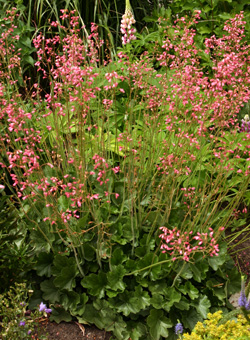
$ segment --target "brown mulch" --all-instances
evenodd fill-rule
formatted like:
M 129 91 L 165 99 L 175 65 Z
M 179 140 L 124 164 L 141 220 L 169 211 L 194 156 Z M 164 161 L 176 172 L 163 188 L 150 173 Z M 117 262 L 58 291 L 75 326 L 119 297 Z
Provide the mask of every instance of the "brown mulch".
M 47 322 L 47 324 L 42 326 L 44 335 L 48 334 L 48 340 L 109 340 L 111 337 L 111 333 L 109 332 L 102 331 L 97 328 L 93 326 L 82 325 L 75 322 L 62 322 L 58 324 L 54 322 Z

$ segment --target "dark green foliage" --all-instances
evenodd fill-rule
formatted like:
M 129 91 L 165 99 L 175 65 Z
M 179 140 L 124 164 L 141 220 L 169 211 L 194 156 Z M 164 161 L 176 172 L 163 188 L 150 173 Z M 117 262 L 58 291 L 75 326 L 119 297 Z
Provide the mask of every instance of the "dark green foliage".
M 10 197 L 4 194 L 4 193 L 1 189 L 0 198 L 0 271 L 1 275 L 0 286 L 0 293 L 2 293 L 9 289 L 15 282 L 23 282 L 27 277 L 27 273 L 32 266 L 31 253 L 31 248 L 28 242 L 27 231 L 21 221 L 17 210 L 10 201 Z
M 82 276 L 75 260 L 75 254 L 72 249 L 66 254 L 61 252 L 61 247 L 56 237 L 52 242 L 54 253 L 42 251 L 36 255 L 36 273 L 43 278 L 41 285 L 42 299 L 54 304 L 55 308 L 52 319 L 58 322 L 71 320 L 70 315 L 76 317 L 80 323 L 94 323 L 97 327 L 113 332 L 116 340 L 129 339 L 132 335 L 134 339 L 161 339 L 167 337 L 174 339 L 173 327 L 179 318 L 187 329 L 192 329 L 196 322 L 205 318 L 211 307 L 216 308 L 225 308 L 225 299 L 240 288 L 240 277 L 226 252 L 226 244 L 220 244 L 220 256 L 211 258 L 203 258 L 202 254 L 196 254 L 190 263 L 173 262 L 169 256 L 160 252 L 156 243 L 157 233 L 147 242 L 147 231 L 142 231 L 135 235 L 135 242 L 138 246 L 133 254 L 131 246 L 131 238 L 128 233 L 131 227 L 130 220 L 121 216 L 113 226 L 110 222 L 110 231 L 122 222 L 122 227 L 119 232 L 119 243 L 117 233 L 112 233 L 110 243 L 115 245 L 110 250 L 108 244 L 102 243 L 102 254 L 100 259 L 98 240 L 95 230 L 89 231 L 81 236 L 81 244 L 74 250 L 80 253 L 83 245 L 85 256 L 80 261 L 79 265 L 83 272 Z M 36 237 L 32 237 L 34 247 L 41 244 L 42 235 L 36 233 Z
M 248 0 L 231 1 L 217 0 L 201 0 L 203 1 L 195 0 L 188 0 L 184 2 L 181 0 L 174 0 L 170 6 L 173 15 L 176 15 L 178 12 L 179 17 L 187 14 L 189 15 L 195 11 L 193 10 L 201 10 L 201 19 L 197 26 L 197 30 L 200 35 L 204 37 L 210 36 L 214 34 L 217 36 L 222 36 L 223 25 L 225 21 L 233 17 L 241 11 L 244 11 L 246 22 L 246 32 L 250 33 L 249 19 L 250 11 L 250 5 Z

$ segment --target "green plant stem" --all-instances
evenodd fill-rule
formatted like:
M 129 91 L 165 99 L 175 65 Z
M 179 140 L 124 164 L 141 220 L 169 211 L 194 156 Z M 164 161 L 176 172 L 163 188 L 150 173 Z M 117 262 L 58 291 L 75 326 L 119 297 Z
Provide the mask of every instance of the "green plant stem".
M 125 274 L 125 276 L 130 276 L 142 271 L 147 270 L 145 269 L 149 269 L 158 265 L 159 265 L 173 261 L 171 260 L 164 260 L 146 267 L 136 270 L 131 273 Z
M 185 262 L 184 262 L 180 270 L 177 274 L 175 278 L 171 287 L 175 287 L 174 286 L 176 282 L 176 281 L 183 271 L 187 263 Z

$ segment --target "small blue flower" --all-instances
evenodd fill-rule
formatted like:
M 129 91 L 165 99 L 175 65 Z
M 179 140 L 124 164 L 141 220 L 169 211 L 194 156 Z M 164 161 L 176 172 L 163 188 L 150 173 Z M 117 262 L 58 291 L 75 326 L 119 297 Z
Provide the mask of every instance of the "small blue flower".
M 41 312 L 45 311 L 46 313 L 50 313 L 53 311 L 49 308 L 47 308 L 46 303 L 45 305 L 42 301 L 41 304 L 39 306 L 39 311 Z
M 175 329 L 175 334 L 178 335 L 183 333 L 183 327 L 181 323 L 180 322 L 176 324 Z
M 19 326 L 25 326 L 25 321 L 20 321 L 19 324 Z
M 250 310 L 250 298 L 247 299 L 246 295 L 245 294 L 245 279 L 243 275 L 241 278 L 241 289 L 240 296 L 238 300 L 238 305 L 241 307 L 245 308 L 246 310 Z
M 51 313 L 52 311 L 53 310 L 49 308 L 45 308 L 45 312 L 47 313 Z
M 44 311 L 47 307 L 46 306 L 42 301 L 41 304 L 39 306 L 39 310 L 40 312 Z

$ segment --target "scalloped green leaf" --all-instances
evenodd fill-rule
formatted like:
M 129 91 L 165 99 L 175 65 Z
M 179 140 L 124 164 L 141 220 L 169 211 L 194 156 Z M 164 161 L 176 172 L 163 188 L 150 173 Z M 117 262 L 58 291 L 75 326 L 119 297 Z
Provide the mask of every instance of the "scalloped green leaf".
M 162 295 L 155 293 L 154 293 L 150 301 L 151 304 L 154 308 L 159 309 L 163 309 L 168 312 L 169 312 L 171 307 L 168 300 L 167 302 L 166 300 Z
M 52 274 L 56 276 L 61 274 L 61 271 L 66 267 L 75 267 L 76 265 L 76 263 L 75 258 L 71 257 L 67 257 L 66 255 L 59 255 L 59 254 L 54 257 L 54 258 L 52 270 Z
M 81 285 L 85 288 L 87 288 L 90 295 L 96 296 L 100 298 L 104 297 L 105 289 L 105 287 L 107 283 L 107 278 L 105 273 L 101 272 L 99 274 L 95 274 L 93 273 L 87 276 L 81 280 Z
M 61 294 L 60 302 L 65 310 L 74 310 L 77 308 L 77 304 L 80 303 L 80 294 L 77 293 L 73 291 L 63 291 L 62 296 Z
M 60 295 L 61 295 L 58 289 L 54 284 L 53 282 L 53 278 L 49 279 L 51 280 L 46 280 L 41 283 L 40 285 L 42 292 L 43 290 L 43 295 L 42 295 L 44 299 L 49 301 L 51 303 L 55 303 L 60 301 Z
M 44 224 L 41 223 L 40 226 L 41 230 L 45 233 L 43 234 L 46 235 L 46 239 L 43 235 L 39 230 L 32 230 L 31 234 L 30 235 L 31 243 L 36 246 L 35 247 L 37 252 L 44 252 L 49 253 L 49 252 L 51 248 L 50 243 L 51 243 L 52 245 L 55 240 L 55 236 L 54 234 L 50 232 L 49 228 Z M 49 239 L 49 243 L 48 241 Z
M 127 327 L 129 331 L 130 337 L 131 339 L 135 340 L 139 340 L 143 338 L 144 340 L 147 333 L 147 329 L 146 325 L 140 322 L 135 322 L 131 321 L 133 322 L 127 322 Z
M 120 264 L 121 264 L 127 260 L 127 256 L 124 253 L 121 248 L 117 248 L 113 251 L 111 259 L 111 264 L 115 266 L 119 265 Z
M 183 298 L 180 292 L 175 289 L 175 287 L 165 287 L 163 290 L 164 296 L 168 301 L 168 305 L 171 307 L 174 303 L 178 303 Z
M 211 306 L 211 304 L 207 296 L 201 296 L 201 297 L 195 307 L 196 307 L 197 312 L 205 319 L 207 316 L 208 311 L 209 313 L 209 309 Z
M 51 275 L 51 269 L 53 262 L 53 254 L 51 253 L 45 253 L 43 252 L 39 254 L 37 258 L 37 263 L 35 267 L 36 270 L 38 275 L 41 276 L 45 276 L 50 277 Z
M 182 313 L 181 320 L 185 328 L 189 328 L 191 330 L 193 329 L 198 321 L 202 322 L 203 320 L 203 319 L 197 311 L 193 308 L 192 309 L 185 313 Z
M 199 296 L 199 290 L 193 286 L 191 282 L 189 281 L 187 281 L 184 286 L 180 286 L 179 285 L 178 290 L 181 291 L 185 296 L 187 293 L 192 300 L 198 298 Z
M 161 310 L 151 309 L 150 314 L 147 318 L 147 323 L 149 327 L 151 336 L 155 340 L 159 340 L 161 336 L 167 338 L 169 334 L 168 328 L 172 328 L 173 326 L 171 320 L 164 316 L 164 312 Z
M 150 305 L 150 297 L 148 293 L 149 292 L 143 291 L 142 286 L 141 288 L 140 286 L 136 288 L 135 292 L 126 292 L 119 296 L 120 300 L 115 302 L 115 306 L 117 309 L 117 311 L 122 313 L 126 316 L 127 316 L 132 313 L 133 314 L 135 314 L 146 308 L 146 307 Z
M 52 314 L 50 316 L 50 321 L 56 321 L 54 322 L 59 323 L 63 321 L 68 322 L 70 322 L 72 319 L 71 315 L 62 308 L 60 307 L 56 307 L 58 308 L 53 308 Z
M 117 266 L 112 268 L 112 271 L 107 274 L 107 279 L 109 287 L 110 288 L 115 291 L 119 290 L 124 292 L 126 285 L 123 281 L 123 278 L 126 272 L 126 270 L 121 264 Z
M 65 289 L 70 291 L 76 286 L 75 279 L 76 275 L 78 274 L 78 270 L 76 264 L 74 266 L 68 267 L 62 269 L 60 274 L 56 276 L 55 280 L 54 278 L 54 283 L 57 288 L 61 289 Z

